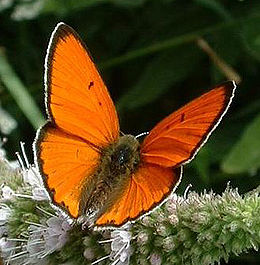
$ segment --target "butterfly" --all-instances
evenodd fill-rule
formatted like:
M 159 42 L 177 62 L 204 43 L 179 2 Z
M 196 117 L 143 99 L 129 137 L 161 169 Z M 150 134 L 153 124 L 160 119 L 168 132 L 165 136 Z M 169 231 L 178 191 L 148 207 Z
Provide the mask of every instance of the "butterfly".
M 90 55 L 83 42 L 75 31 L 65 23 L 58 23 L 51 36 L 45 61 L 45 100 L 48 119 L 47 123 L 37 131 L 34 145 L 35 163 L 42 177 L 44 183 L 53 203 L 73 218 L 78 220 L 83 217 L 91 224 L 98 227 L 115 226 L 120 226 L 129 221 L 133 221 L 162 203 L 173 192 L 180 182 L 182 173 L 182 166 L 192 159 L 219 123 L 231 103 L 236 86 L 233 80 L 219 85 L 171 114 L 156 125 L 140 144 L 138 138 L 131 135 L 121 135 L 117 113 L 108 91 Z

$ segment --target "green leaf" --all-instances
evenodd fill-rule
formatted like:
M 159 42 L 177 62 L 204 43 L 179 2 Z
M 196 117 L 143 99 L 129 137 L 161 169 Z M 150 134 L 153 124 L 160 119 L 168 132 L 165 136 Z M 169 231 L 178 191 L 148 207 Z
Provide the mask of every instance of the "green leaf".
M 51 0 L 47 0 L 45 3 L 43 11 L 45 13 L 65 14 L 67 14 L 71 12 L 76 10 L 80 10 L 84 8 L 86 8 L 100 4 L 106 2 L 108 2 L 108 0 L 84 0 L 80 1 L 68 0 L 65 1 L 61 0 L 54 0 L 56 1 Z
M 210 157 L 210 152 L 209 148 L 206 147 L 208 146 L 204 146 L 199 152 L 195 159 L 194 158 L 193 164 L 200 176 L 203 183 L 207 184 L 209 183 L 210 169 L 210 164 L 211 162 Z
M 124 1 L 120 0 L 111 0 L 112 3 L 119 6 L 128 7 L 133 7 L 142 6 L 147 0 L 122 0 Z
M 232 19 L 231 15 L 223 5 L 219 2 L 215 0 L 194 0 L 195 3 L 199 4 L 204 7 L 210 9 L 223 18 L 228 21 L 228 20 Z
M 225 158 L 222 163 L 222 168 L 226 173 L 232 173 L 255 172 L 260 166 L 260 113 L 250 124 L 243 133 L 240 139 L 230 152 Z
M 243 38 L 244 44 L 246 46 L 247 50 L 253 57 L 259 61 L 260 59 L 260 34 L 259 30 L 260 24 L 260 18 L 259 18 L 252 21 L 248 21 L 248 23 L 243 24 L 241 30 L 241 34 Z
M 176 83 L 181 81 L 189 75 L 196 67 L 199 64 L 202 53 L 198 49 L 196 46 L 187 45 L 164 53 L 157 57 L 147 66 L 137 84 L 119 99 L 118 104 L 118 109 L 120 110 L 124 109 L 129 110 L 137 108 L 154 101 L 158 98 L 169 89 Z

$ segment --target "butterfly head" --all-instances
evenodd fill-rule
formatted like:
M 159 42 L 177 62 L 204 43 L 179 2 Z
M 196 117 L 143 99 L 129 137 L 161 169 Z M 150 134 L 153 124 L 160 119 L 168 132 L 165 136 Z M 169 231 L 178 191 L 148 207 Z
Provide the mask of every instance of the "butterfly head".
M 121 174 L 129 173 L 133 173 L 137 168 L 140 162 L 140 145 L 138 141 L 134 136 L 130 135 L 123 135 L 125 136 L 120 137 L 118 141 L 107 149 L 107 156 L 109 156 L 111 171 L 113 172 L 117 172 Z

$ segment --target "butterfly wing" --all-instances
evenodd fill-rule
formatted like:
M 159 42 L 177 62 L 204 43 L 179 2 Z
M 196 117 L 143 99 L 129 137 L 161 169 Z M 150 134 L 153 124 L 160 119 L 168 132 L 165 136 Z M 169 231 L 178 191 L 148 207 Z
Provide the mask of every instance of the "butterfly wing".
M 113 225 L 114 226 L 119 226 L 130 220 L 134 220 L 144 213 L 149 211 L 165 199 L 177 186 L 180 181 L 182 170 L 181 166 L 176 169 L 166 168 L 151 164 L 146 163 L 141 165 L 137 172 L 133 174 L 124 188 L 124 190 L 119 198 L 114 202 L 112 206 L 99 217 L 96 222 L 96 225 L 101 226 Z
M 52 34 L 47 53 L 45 64 L 45 70 L 46 106 L 49 118 L 49 122 L 38 131 L 34 145 L 35 162 L 41 174 L 47 190 L 56 205 L 66 210 L 71 216 L 77 218 L 80 214 L 80 204 L 82 188 L 91 188 L 93 185 L 93 173 L 98 165 L 100 157 L 100 150 L 104 147 L 116 141 L 119 136 L 119 127 L 117 114 L 115 108 L 107 90 L 93 62 L 84 45 L 77 34 L 68 26 L 63 23 L 59 23 Z
M 108 91 L 99 74 L 92 59 L 80 38 L 74 30 L 63 23 L 59 23 L 53 33 L 49 45 L 45 63 L 45 68 L 46 104 L 50 119 L 60 128 L 69 133 L 77 135 L 89 142 L 97 147 L 104 146 L 108 143 L 114 142 L 119 136 L 119 126 L 117 114 L 113 103 L 109 95 Z
M 209 92 L 194 100 L 167 117 L 154 127 L 150 133 L 144 140 L 141 146 L 141 164 L 136 173 L 133 174 L 120 197 L 116 200 L 114 204 L 97 219 L 96 223 L 98 226 L 111 225 L 121 225 L 129 220 L 133 220 L 142 214 L 152 209 L 166 198 L 177 186 L 181 178 L 182 167 L 180 165 L 192 159 L 200 147 L 207 139 L 219 122 L 225 113 L 233 97 L 235 86 L 234 82 L 228 82 L 216 87 Z
M 36 143 L 36 162 L 40 171 L 42 174 L 44 183 L 54 203 L 64 209 L 74 218 L 78 217 L 79 213 L 79 207 L 83 188 L 87 185 L 91 186 L 93 181 L 91 177 L 98 164 L 99 156 L 100 156 L 98 152 L 80 138 L 56 128 L 52 123 L 48 123 L 39 130 Z
M 167 167 L 175 167 L 191 160 L 218 124 L 229 106 L 232 100 L 236 86 L 234 82 L 228 81 L 218 86 L 189 103 L 171 114 L 156 125 L 145 139 L 141 147 L 142 160 L 147 163 L 150 163 Z

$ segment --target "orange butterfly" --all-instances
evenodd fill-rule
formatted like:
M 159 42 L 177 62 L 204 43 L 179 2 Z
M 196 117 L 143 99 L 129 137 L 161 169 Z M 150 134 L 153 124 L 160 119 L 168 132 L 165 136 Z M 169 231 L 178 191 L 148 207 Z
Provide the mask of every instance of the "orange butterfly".
M 236 85 L 232 80 L 218 86 L 174 112 L 155 126 L 141 144 L 136 137 L 129 135 L 120 136 L 117 112 L 108 92 L 83 42 L 74 30 L 63 23 L 59 23 L 52 34 L 48 48 L 45 64 L 46 107 L 49 120 L 43 127 L 38 130 L 34 145 L 35 151 L 35 162 L 41 174 L 47 190 L 54 204 L 66 211 L 73 218 L 83 217 L 91 224 L 98 226 L 119 226 L 129 221 L 133 221 L 159 204 L 176 188 L 181 179 L 182 165 L 192 159 L 218 124 L 230 105 Z

